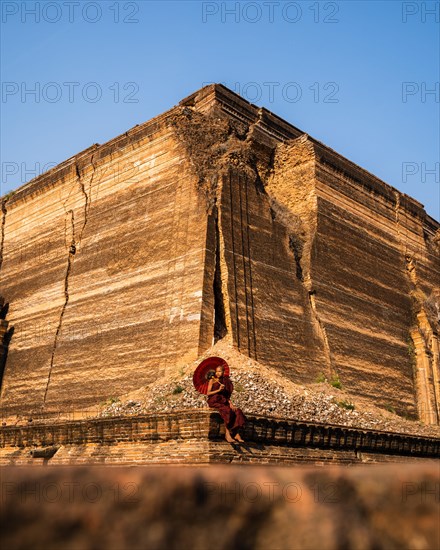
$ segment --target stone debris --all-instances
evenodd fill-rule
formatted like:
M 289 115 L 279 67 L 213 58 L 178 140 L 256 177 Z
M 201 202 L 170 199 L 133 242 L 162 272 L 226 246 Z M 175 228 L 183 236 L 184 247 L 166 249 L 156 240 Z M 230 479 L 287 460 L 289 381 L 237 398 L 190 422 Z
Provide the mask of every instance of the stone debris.
M 112 400 L 113 402 L 103 406 L 100 416 L 122 416 L 174 411 L 184 409 L 208 408 L 206 397 L 196 391 L 192 382 L 192 375 L 199 362 L 210 355 L 218 355 L 224 358 L 231 367 L 231 379 L 235 385 L 231 401 L 249 415 L 262 415 L 301 421 L 321 423 L 436 437 L 440 437 L 439 427 L 425 425 L 418 421 L 405 419 L 389 411 L 373 406 L 365 400 L 354 397 L 342 389 L 337 389 L 324 382 L 302 385 L 296 384 L 286 379 L 280 374 L 239 353 L 227 344 L 219 342 L 196 361 L 179 367 L 150 386 Z

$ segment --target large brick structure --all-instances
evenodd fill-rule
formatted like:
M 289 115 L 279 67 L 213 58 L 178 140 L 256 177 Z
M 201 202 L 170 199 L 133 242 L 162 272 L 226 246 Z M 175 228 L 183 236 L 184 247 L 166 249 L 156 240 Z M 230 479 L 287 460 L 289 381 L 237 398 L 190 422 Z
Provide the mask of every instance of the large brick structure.
M 2 375 L 1 408 L 3 415 L 84 407 L 148 384 L 170 366 L 195 359 L 217 339 L 226 338 L 241 352 L 299 382 L 311 382 L 320 374 L 339 377 L 350 392 L 393 407 L 399 412 L 433 424 L 439 424 L 439 376 L 440 224 L 428 216 L 421 204 L 383 182 L 268 111 L 254 106 L 219 84 L 203 88 L 166 113 L 102 145 L 94 145 L 2 199 L 0 294 L 9 306 L 2 309 L 2 336 L 10 341 Z

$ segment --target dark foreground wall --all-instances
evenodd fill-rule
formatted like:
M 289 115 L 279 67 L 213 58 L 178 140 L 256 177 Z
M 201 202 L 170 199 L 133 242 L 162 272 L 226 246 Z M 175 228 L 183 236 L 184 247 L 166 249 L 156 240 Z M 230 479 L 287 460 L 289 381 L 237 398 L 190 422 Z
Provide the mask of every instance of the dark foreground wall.
M 295 550 L 390 549 L 433 550 L 439 547 L 439 465 L 421 463 L 416 465 L 383 465 L 372 468 L 363 466 L 331 469 L 218 466 L 211 468 L 117 468 L 3 469 L 2 476 L 1 538 L 4 547 L 13 550 L 46 548 L 71 550 L 104 548 L 108 550 L 141 549 L 157 550 L 254 549 Z

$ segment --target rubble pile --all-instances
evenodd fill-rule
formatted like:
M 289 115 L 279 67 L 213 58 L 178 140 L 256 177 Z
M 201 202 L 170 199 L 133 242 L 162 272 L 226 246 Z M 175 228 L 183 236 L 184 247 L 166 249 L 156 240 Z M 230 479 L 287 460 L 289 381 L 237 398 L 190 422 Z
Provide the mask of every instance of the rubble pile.
M 440 431 L 438 427 L 425 425 L 418 421 L 405 419 L 388 410 L 373 406 L 357 397 L 353 399 L 344 389 L 338 389 L 325 382 L 318 382 L 305 385 L 295 384 L 277 372 L 241 354 L 226 344 L 218 343 L 206 352 L 193 363 L 177 367 L 160 378 L 152 385 L 140 389 L 118 398 L 113 398 L 102 406 L 100 416 L 122 416 L 175 411 L 185 409 L 208 408 L 206 396 L 199 394 L 193 386 L 192 375 L 199 362 L 210 355 L 218 355 L 225 359 L 231 367 L 231 379 L 234 385 L 232 400 L 233 404 L 243 409 L 245 414 L 275 417 L 299 421 L 313 422 L 370 429 L 391 431 L 401 433 L 439 437 Z

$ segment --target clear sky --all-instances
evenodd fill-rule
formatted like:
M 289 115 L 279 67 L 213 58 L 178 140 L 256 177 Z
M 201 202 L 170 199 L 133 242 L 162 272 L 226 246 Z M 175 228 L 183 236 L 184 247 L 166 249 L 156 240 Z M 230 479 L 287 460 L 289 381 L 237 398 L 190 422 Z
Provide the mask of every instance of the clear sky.
M 195 1 L 67 1 L 11 2 L 3 0 L 1 51 L 2 102 L 1 142 L 2 194 L 16 188 L 36 175 L 95 143 L 102 143 L 174 106 L 181 99 L 209 82 L 222 82 L 251 101 L 269 109 L 400 190 L 420 201 L 431 216 L 440 219 L 439 172 L 440 95 L 439 54 L 439 2 L 361 1 L 318 2 L 308 1 L 211 2 Z

